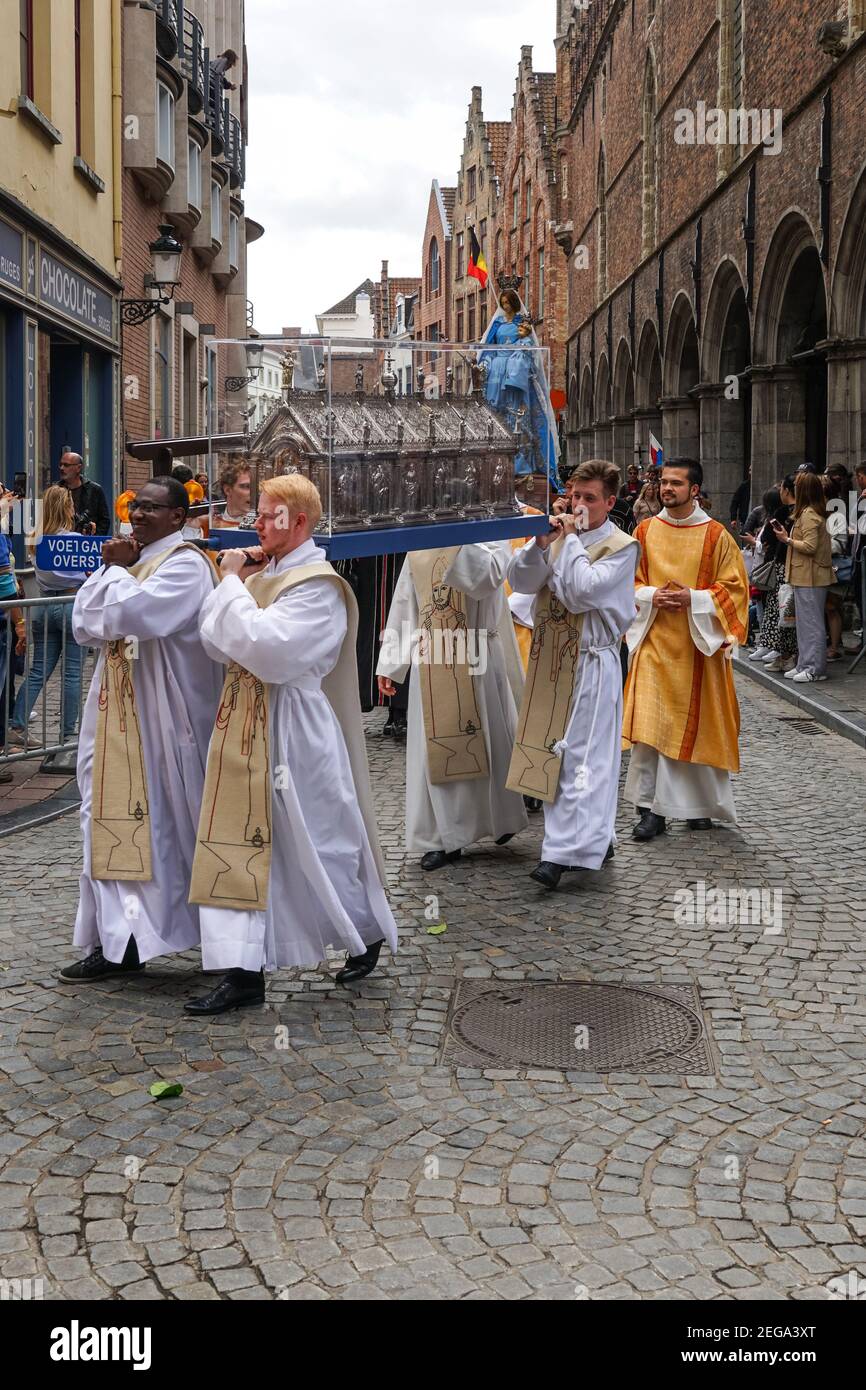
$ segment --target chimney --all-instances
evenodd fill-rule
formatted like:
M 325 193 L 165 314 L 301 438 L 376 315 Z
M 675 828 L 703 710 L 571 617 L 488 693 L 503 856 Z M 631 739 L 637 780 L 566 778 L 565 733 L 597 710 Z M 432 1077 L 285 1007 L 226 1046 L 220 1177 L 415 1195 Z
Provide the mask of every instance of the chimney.
M 383 259 L 382 264 L 381 278 L 384 281 L 388 279 L 389 269 L 389 263 L 387 259 Z
M 470 114 L 482 116 L 482 90 L 481 86 L 473 86 L 472 91 L 470 107 Z
M 521 62 L 524 67 L 531 69 L 532 65 L 532 59 L 533 47 L 530 45 L 523 45 L 521 48 Z

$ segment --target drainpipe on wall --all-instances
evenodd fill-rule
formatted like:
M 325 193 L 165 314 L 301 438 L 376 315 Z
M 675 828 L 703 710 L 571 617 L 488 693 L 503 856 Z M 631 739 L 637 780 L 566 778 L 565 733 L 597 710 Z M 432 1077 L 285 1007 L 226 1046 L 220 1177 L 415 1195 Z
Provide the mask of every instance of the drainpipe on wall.
M 122 260 L 122 143 L 123 134 L 122 87 L 122 50 L 121 46 L 122 0 L 111 0 L 111 64 L 112 86 L 112 142 L 113 188 L 113 241 L 116 275 L 121 276 Z

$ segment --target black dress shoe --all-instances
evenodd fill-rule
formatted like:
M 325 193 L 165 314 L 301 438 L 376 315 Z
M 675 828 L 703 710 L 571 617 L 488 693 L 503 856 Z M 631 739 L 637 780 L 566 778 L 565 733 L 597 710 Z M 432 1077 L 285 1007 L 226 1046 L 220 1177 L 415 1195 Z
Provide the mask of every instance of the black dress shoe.
M 65 982 L 87 983 L 112 976 L 119 976 L 140 973 L 145 969 L 145 965 L 140 963 L 134 938 L 130 938 L 121 963 L 113 963 L 105 959 L 101 946 L 97 947 L 89 956 L 60 970 L 59 979 Z
M 645 808 L 641 813 L 640 819 L 632 832 L 634 838 L 640 841 L 647 841 L 666 831 L 666 821 L 664 817 L 655 814 Z
M 608 848 L 606 852 L 603 860 L 603 864 L 605 864 L 612 860 L 614 857 L 615 852 L 613 843 L 611 843 Z
M 513 839 L 516 832 L 510 832 L 496 839 L 495 843 L 498 847 L 507 844 L 512 839 Z
M 568 867 L 548 861 L 541 861 L 529 875 L 532 879 L 549 889 L 555 889 L 558 885 L 561 877 Z
M 335 978 L 337 983 L 343 985 L 349 984 L 366 977 L 375 969 L 384 939 L 372 944 L 363 955 L 355 957 L 347 955 L 345 966 L 337 973 Z
M 690 830 L 708 830 L 712 828 L 712 822 L 710 818 L 688 819 L 687 825 Z
M 524 796 L 523 798 L 525 807 L 529 813 L 538 813 L 542 808 L 543 803 L 541 799 L 528 796 Z
M 264 1005 L 265 993 L 263 971 L 254 972 L 237 969 L 228 972 L 216 987 L 203 997 L 186 1002 L 184 1006 L 184 1012 L 194 1016 L 215 1015 L 232 1009 L 250 1005 Z
M 443 867 L 459 858 L 462 852 L 459 848 L 455 851 L 447 852 L 441 850 L 437 851 L 430 851 L 424 854 L 420 862 L 421 868 L 428 871 L 436 870 Z

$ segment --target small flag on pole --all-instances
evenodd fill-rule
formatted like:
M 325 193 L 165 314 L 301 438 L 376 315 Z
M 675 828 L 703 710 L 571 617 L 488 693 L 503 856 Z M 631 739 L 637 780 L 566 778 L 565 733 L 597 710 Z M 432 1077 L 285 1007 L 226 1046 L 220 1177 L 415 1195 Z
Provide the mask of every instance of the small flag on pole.
M 485 258 L 476 236 L 475 229 L 470 228 L 470 242 L 467 275 L 477 279 L 483 288 L 486 288 L 488 279 L 488 270 Z
M 658 468 L 663 467 L 664 456 L 662 446 L 650 431 L 649 437 L 651 466 Z

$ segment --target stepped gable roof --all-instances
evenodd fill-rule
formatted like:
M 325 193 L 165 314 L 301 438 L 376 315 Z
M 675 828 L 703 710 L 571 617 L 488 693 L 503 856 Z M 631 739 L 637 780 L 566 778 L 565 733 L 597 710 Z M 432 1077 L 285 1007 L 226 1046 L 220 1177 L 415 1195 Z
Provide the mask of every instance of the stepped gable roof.
M 493 165 L 498 177 L 501 173 L 504 164 L 511 125 L 510 121 L 488 121 L 485 123 L 487 138 L 489 143 Z
M 539 99 L 539 108 L 548 139 L 552 136 L 555 125 L 556 91 L 556 73 L 539 73 L 533 75 Z

